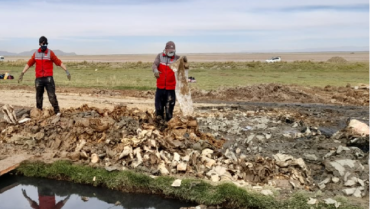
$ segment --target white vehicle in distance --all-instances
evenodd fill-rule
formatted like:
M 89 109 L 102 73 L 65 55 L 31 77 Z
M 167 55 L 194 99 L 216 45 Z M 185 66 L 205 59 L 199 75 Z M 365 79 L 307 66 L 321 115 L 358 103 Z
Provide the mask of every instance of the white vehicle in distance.
M 0 56 L 0 61 L 4 61 L 5 57 L 4 59 L 4 56 Z
M 265 62 L 269 63 L 280 62 L 281 61 L 281 57 L 272 57 L 271 59 L 267 59 Z

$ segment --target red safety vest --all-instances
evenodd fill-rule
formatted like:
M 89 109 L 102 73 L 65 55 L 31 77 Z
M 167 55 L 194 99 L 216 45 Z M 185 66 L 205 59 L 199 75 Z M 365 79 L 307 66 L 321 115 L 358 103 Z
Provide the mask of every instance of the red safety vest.
M 36 78 L 44 77 L 53 76 L 53 62 L 51 59 L 51 50 L 48 49 L 43 52 L 42 53 L 41 49 L 39 49 L 35 52 L 35 56 L 36 66 L 35 68 Z
M 176 81 L 174 71 L 168 66 L 173 63 L 177 60 L 176 56 L 171 57 L 167 57 L 164 53 L 160 54 L 160 63 L 158 67 L 158 71 L 161 72 L 160 75 L 160 76 L 157 80 L 157 88 L 161 89 L 174 90 L 175 90 L 176 86 Z

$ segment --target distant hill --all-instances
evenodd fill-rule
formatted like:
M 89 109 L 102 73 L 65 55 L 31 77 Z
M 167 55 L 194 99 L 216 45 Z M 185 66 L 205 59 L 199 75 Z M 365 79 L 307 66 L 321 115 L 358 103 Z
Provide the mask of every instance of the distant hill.
M 32 56 L 33 54 L 37 49 L 34 49 L 32 50 L 19 53 L 15 53 L 4 51 L 0 51 L 0 56 Z M 76 53 L 72 52 L 70 53 L 64 52 L 60 50 L 54 50 L 52 49 L 53 52 L 58 56 L 72 56 L 77 55 Z

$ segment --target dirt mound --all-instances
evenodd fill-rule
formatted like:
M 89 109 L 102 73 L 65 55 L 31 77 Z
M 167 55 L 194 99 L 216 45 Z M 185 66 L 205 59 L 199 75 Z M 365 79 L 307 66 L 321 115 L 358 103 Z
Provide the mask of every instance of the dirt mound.
M 241 87 L 220 89 L 220 90 L 205 92 L 194 92 L 193 94 L 195 98 L 217 99 L 231 101 L 260 101 L 283 102 L 293 101 L 300 102 L 306 102 L 317 103 L 324 102 L 323 98 L 316 96 L 304 91 L 297 86 L 288 86 L 276 84 L 260 84 L 262 85 L 257 85 Z
M 196 90 L 192 92 L 192 95 L 195 100 L 202 101 L 214 100 L 231 101 L 265 102 L 297 103 L 312 103 L 335 104 L 340 104 L 368 106 L 369 104 L 369 89 L 354 89 L 349 86 L 345 87 L 338 87 L 326 86 L 325 88 L 317 87 L 305 87 L 292 85 L 270 84 L 263 84 L 259 85 L 231 88 L 227 88 L 216 90 L 207 91 L 201 90 Z
M 337 56 L 333 57 L 327 60 L 327 62 L 338 63 L 346 63 L 347 61 L 347 60 L 341 57 Z

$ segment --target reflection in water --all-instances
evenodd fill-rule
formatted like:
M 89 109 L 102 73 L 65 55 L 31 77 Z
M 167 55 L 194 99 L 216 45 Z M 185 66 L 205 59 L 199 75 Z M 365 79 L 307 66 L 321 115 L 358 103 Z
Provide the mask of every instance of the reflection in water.
M 130 193 L 124 193 L 103 188 L 86 185 L 76 184 L 69 182 L 38 178 L 33 178 L 9 175 L 0 176 L 0 208 L 5 209 L 27 209 L 31 208 L 38 209 L 61 209 L 84 208 L 94 209 L 103 208 L 144 209 L 176 209 L 183 207 L 195 206 L 197 204 L 193 204 L 176 200 L 163 198 L 157 195 L 136 194 Z M 80 197 L 88 197 L 88 201 L 84 202 Z M 122 205 L 114 205 L 118 200 Z

